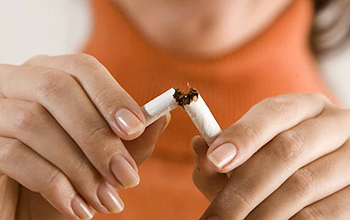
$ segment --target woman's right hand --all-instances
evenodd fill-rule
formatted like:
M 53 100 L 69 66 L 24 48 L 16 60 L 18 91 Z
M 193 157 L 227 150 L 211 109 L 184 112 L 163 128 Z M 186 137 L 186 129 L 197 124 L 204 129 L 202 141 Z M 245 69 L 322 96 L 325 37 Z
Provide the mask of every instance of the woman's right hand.
M 168 123 L 169 117 L 163 117 L 145 130 L 145 119 L 138 105 L 111 76 L 105 67 L 94 58 L 85 54 L 52 57 L 46 56 L 35 57 L 20 66 L 0 65 L 0 199 L 0 212 L 3 219 L 46 219 L 91 219 L 95 210 L 104 213 L 122 211 L 124 206 L 115 188 L 127 188 L 137 186 L 139 179 L 136 167 L 151 155 L 156 140 Z

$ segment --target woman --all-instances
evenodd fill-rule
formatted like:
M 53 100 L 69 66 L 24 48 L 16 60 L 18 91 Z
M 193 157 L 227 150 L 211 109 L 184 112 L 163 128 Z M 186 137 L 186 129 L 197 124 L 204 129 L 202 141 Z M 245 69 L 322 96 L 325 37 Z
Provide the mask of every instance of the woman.
M 137 103 L 144 103 L 170 87 L 185 85 L 186 81 L 198 88 L 222 126 L 225 130 L 211 146 L 207 146 L 200 137 L 193 138 L 192 147 L 196 165 L 193 173 L 194 183 L 212 203 L 201 218 L 226 219 L 302 219 L 322 217 L 326 219 L 346 219 L 349 214 L 349 191 L 350 177 L 347 173 L 349 165 L 349 112 L 335 106 L 329 99 L 334 100 L 318 75 L 313 52 L 328 49 L 319 46 L 318 29 L 311 33 L 315 8 L 318 13 L 330 1 L 318 1 L 314 6 L 310 0 L 280 1 L 220 1 L 207 2 L 95 0 L 93 4 L 94 14 L 94 31 L 83 51 L 99 59 L 83 54 L 54 57 L 42 56 L 34 57 L 21 66 L 0 65 L 1 122 L 0 133 L 2 185 L 2 216 L 6 219 L 90 219 L 95 211 L 103 213 L 121 212 L 124 206 L 114 188 L 130 188 L 136 186 L 140 180 L 137 167 L 150 156 L 160 133 L 164 132 L 151 159 L 140 169 L 141 185 L 131 190 L 121 191 L 121 196 L 128 208 L 118 215 L 99 215 L 95 219 L 197 219 L 204 211 L 207 203 L 189 181 L 193 167 L 188 143 L 196 130 L 181 109 L 173 113 L 174 121 L 167 127 L 169 116 L 163 117 L 148 128 L 144 127 L 145 120 Z M 342 14 L 346 15 L 347 0 L 335 3 L 342 6 Z M 224 174 L 232 171 L 230 179 Z

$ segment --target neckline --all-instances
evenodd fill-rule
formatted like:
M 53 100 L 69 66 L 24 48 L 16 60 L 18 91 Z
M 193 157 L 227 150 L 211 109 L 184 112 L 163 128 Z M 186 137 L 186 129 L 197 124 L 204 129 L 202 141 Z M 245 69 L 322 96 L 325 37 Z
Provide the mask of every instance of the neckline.
M 312 2 L 309 0 L 298 0 L 294 1 L 279 14 L 275 20 L 266 28 L 256 35 L 246 43 L 224 55 L 208 59 L 198 59 L 186 57 L 161 48 L 154 44 L 141 33 L 137 27 L 119 5 L 109 0 L 95 0 L 93 2 L 95 9 L 94 13 L 95 15 L 95 30 L 97 25 L 107 25 L 100 21 L 105 16 L 114 17 L 120 21 L 124 26 L 124 31 L 128 32 L 127 34 L 132 37 L 136 37 L 141 49 L 156 56 L 161 57 L 165 60 L 172 62 L 179 63 L 183 65 L 210 65 L 218 63 L 223 63 L 246 56 L 252 52 L 256 53 L 256 47 L 260 47 L 267 42 L 272 41 L 268 39 L 276 35 L 281 34 L 280 38 L 281 38 L 294 44 L 293 49 L 307 47 L 310 27 L 311 27 L 313 11 Z M 276 45 L 270 45 L 277 48 L 274 49 L 278 49 L 281 42 L 277 42 L 276 38 Z M 101 7 L 108 10 L 102 12 L 97 9 Z M 289 27 L 285 28 L 286 22 L 288 23 Z M 284 29 L 284 33 L 281 33 L 281 29 Z M 264 51 L 260 51 L 259 53 L 264 53 Z M 303 20 L 299 22 L 295 20 Z M 111 28 L 109 26 L 104 28 Z

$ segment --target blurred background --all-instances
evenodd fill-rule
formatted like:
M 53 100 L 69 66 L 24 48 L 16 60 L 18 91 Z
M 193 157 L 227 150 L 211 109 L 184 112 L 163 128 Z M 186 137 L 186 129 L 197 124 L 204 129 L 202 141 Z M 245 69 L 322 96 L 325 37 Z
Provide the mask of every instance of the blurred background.
M 56 55 L 79 52 L 88 38 L 91 28 L 91 15 L 89 0 L 0 0 L 0 63 L 15 64 L 20 64 L 31 57 L 40 54 Z M 320 72 L 333 92 L 346 107 L 350 107 L 350 48 L 348 47 L 319 60 Z

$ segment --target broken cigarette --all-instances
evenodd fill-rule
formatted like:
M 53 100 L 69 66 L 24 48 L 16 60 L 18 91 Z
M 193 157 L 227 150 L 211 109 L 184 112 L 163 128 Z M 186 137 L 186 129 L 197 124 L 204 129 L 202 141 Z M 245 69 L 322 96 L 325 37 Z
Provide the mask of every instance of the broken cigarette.
M 176 93 L 175 88 L 172 88 L 167 91 L 150 101 L 143 106 L 141 108 L 146 120 L 146 127 L 148 126 L 167 113 L 179 106 L 173 96 Z
M 189 87 L 189 92 L 186 94 L 175 87 L 170 89 L 141 107 L 141 109 L 146 118 L 146 126 L 150 125 L 159 118 L 166 114 L 180 105 L 186 111 L 208 145 L 210 145 L 221 132 L 221 129 L 208 107 L 196 89 Z
M 212 114 L 210 110 L 200 95 L 199 93 L 198 95 L 198 100 L 192 102 L 187 105 L 184 106 L 184 108 L 199 131 L 208 145 L 209 147 L 221 132 L 222 131 L 219 125 Z

